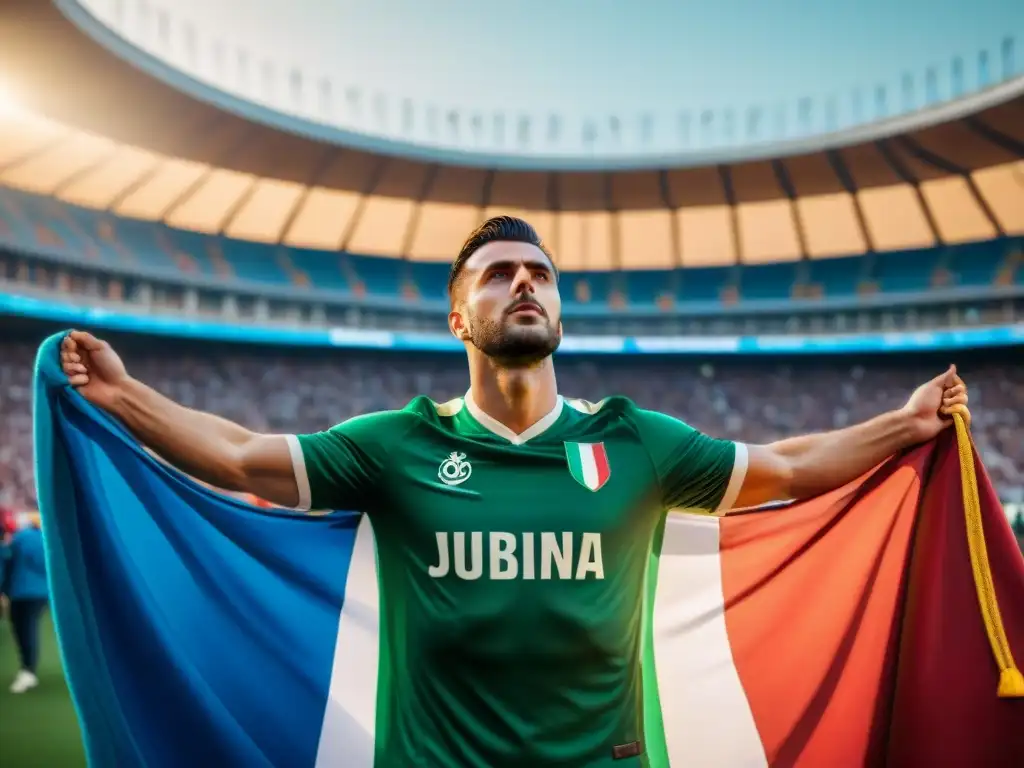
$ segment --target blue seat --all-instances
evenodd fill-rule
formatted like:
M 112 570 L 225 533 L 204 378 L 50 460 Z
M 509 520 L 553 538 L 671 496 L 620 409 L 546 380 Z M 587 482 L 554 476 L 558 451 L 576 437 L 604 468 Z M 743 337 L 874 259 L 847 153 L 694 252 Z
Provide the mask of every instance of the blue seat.
M 890 292 L 902 292 L 925 291 L 931 288 L 933 272 L 938 265 L 940 251 L 936 249 L 923 250 L 885 252 L 876 254 L 874 279 L 879 285 L 881 291 Z
M 111 223 L 121 247 L 130 257 L 134 263 L 148 267 L 172 271 L 181 271 L 172 254 L 162 247 L 157 234 L 167 228 L 155 223 L 123 218 L 116 218 Z
M 219 238 L 219 244 L 224 257 L 237 278 L 244 280 L 279 285 L 291 285 L 291 279 L 277 259 L 277 246 L 260 243 L 243 241 L 226 238 Z
M 402 277 L 400 272 L 403 262 L 399 260 L 380 257 L 349 255 L 348 260 L 357 278 L 362 282 L 365 287 L 367 294 L 374 296 L 389 296 L 396 297 L 401 296 Z
M 856 295 L 859 284 L 863 276 L 865 263 L 862 256 L 853 256 L 824 259 L 813 259 L 808 262 L 808 281 L 813 284 L 820 285 L 824 298 L 844 297 Z
M 34 228 L 37 220 L 29 216 L 25 206 L 21 204 L 20 195 L 12 190 L 0 187 L 0 218 L 5 226 L 12 240 L 24 248 L 31 248 L 35 245 Z
M 698 301 L 703 302 L 720 301 L 722 292 L 728 282 L 732 272 L 732 267 L 696 267 L 692 268 L 683 268 L 681 274 L 680 297 L 682 301 Z
M 947 267 L 955 274 L 957 285 L 972 286 L 986 286 L 994 283 L 1011 247 L 1007 240 L 1000 240 L 987 242 L 964 244 L 953 248 Z
M 740 300 L 758 300 L 787 299 L 791 297 L 792 288 L 796 278 L 796 262 L 784 263 L 744 266 L 740 274 Z
M 319 251 L 307 249 L 289 248 L 288 254 L 294 266 L 308 276 L 311 287 L 321 290 L 330 290 L 348 293 L 351 289 L 343 267 L 344 254 L 334 251 Z
M 447 284 L 450 267 L 449 263 L 408 262 L 406 267 L 408 276 L 415 286 L 420 297 L 429 300 L 447 300 Z
M 620 273 L 619 280 L 625 291 L 629 306 L 653 306 L 657 305 L 659 298 L 671 291 L 674 285 L 675 276 L 671 270 L 633 270 Z
M 33 236 L 30 242 L 34 245 L 38 243 L 37 232 L 41 229 L 49 230 L 60 240 L 63 245 L 74 252 L 82 253 L 86 250 L 87 244 L 76 227 L 73 219 L 66 209 L 70 207 L 52 199 L 33 195 L 24 195 L 18 202 L 23 212 L 33 223 Z
M 560 291 L 563 297 L 563 301 L 590 309 L 607 307 L 612 287 L 612 273 L 604 271 L 591 271 L 589 272 L 563 272 L 560 276 Z M 579 301 L 580 297 L 589 294 L 589 301 Z M 586 289 L 580 289 L 582 284 Z
M 217 240 L 201 233 L 161 226 L 158 236 L 159 248 L 172 259 L 179 269 L 194 270 L 196 274 L 208 277 L 218 277 L 218 273 L 213 264 L 209 255 L 209 247 Z

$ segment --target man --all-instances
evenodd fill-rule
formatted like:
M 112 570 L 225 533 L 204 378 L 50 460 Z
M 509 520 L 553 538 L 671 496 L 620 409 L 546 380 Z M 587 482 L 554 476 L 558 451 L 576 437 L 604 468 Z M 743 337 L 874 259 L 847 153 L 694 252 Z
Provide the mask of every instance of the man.
M 644 765 L 640 654 L 645 582 L 653 540 L 660 535 L 667 509 L 684 507 L 716 511 L 817 494 L 849 482 L 903 448 L 932 438 L 950 423 L 945 418 L 968 398 L 953 368 L 917 389 L 903 408 L 845 430 L 752 446 L 707 437 L 675 418 L 642 409 L 620 396 L 592 404 L 559 396 L 552 358 L 562 336 L 557 271 L 534 230 L 523 220 L 498 216 L 472 233 L 451 268 L 449 327 L 466 346 L 472 384 L 466 396 L 441 405 L 419 396 L 402 409 L 357 417 L 316 435 L 257 435 L 234 423 L 177 405 L 130 376 L 111 346 L 82 332 L 71 333 L 62 347 L 63 369 L 85 397 L 119 417 L 140 440 L 182 470 L 217 487 L 249 493 L 292 508 L 365 510 L 372 522 L 377 549 L 381 603 L 380 696 L 376 721 L 377 765 L 567 766 Z
M 0 546 L 0 595 L 5 595 L 9 603 L 9 615 L 18 653 L 20 667 L 9 689 L 11 693 L 22 694 L 39 685 L 37 670 L 39 654 L 39 624 L 48 601 L 48 588 L 41 522 L 38 513 L 25 513 L 23 521 L 4 546 Z

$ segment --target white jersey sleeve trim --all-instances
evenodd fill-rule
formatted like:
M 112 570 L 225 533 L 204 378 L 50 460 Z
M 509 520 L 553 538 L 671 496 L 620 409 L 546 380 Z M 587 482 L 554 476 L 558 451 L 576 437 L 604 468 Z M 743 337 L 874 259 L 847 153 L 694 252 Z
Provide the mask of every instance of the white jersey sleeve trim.
M 732 509 L 741 491 L 748 467 L 748 450 L 746 444 L 737 442 L 735 446 L 734 463 L 729 481 L 721 501 L 714 514 L 719 515 L 724 514 Z
M 296 435 L 289 434 L 285 436 L 287 440 L 295 478 L 299 496 L 299 500 L 296 509 L 303 511 L 309 511 L 311 507 L 311 490 L 304 456 L 301 445 Z

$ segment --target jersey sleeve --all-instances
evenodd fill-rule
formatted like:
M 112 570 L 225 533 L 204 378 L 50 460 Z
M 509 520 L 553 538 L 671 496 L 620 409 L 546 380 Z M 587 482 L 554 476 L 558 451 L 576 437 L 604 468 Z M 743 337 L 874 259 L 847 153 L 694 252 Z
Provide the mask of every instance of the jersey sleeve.
M 322 432 L 287 436 L 299 495 L 298 509 L 366 511 L 373 507 L 388 452 L 400 438 L 396 433 L 404 423 L 399 412 L 389 411 L 355 417 Z
M 739 493 L 746 471 L 747 453 L 745 444 L 710 437 L 682 421 L 662 413 L 637 409 L 635 423 L 641 439 L 653 463 L 661 489 L 663 503 L 666 509 L 681 508 L 702 510 L 708 512 L 723 512 L 731 508 Z

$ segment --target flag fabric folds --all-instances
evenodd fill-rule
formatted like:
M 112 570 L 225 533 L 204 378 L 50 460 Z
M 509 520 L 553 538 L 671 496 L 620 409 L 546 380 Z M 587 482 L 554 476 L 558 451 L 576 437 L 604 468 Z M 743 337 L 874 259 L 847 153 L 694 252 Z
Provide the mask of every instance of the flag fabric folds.
M 1024 764 L 1024 698 L 1014 697 L 1014 664 L 1024 658 L 1024 563 L 986 474 L 964 431 L 965 458 L 976 472 L 976 509 L 966 504 L 956 432 L 950 428 L 934 441 L 893 458 L 845 488 L 777 510 L 717 517 L 672 513 L 652 557 L 643 663 L 646 748 L 651 766 L 1007 766 Z M 372 768 L 373 762 L 378 617 L 373 533 L 362 515 L 344 512 L 314 517 L 255 507 L 207 489 L 149 455 L 120 425 L 70 388 L 59 368 L 60 333 L 43 343 L 37 360 L 34 409 L 37 482 L 60 650 L 92 767 L 187 765 Z M 581 461 L 581 482 L 595 486 L 593 467 Z

